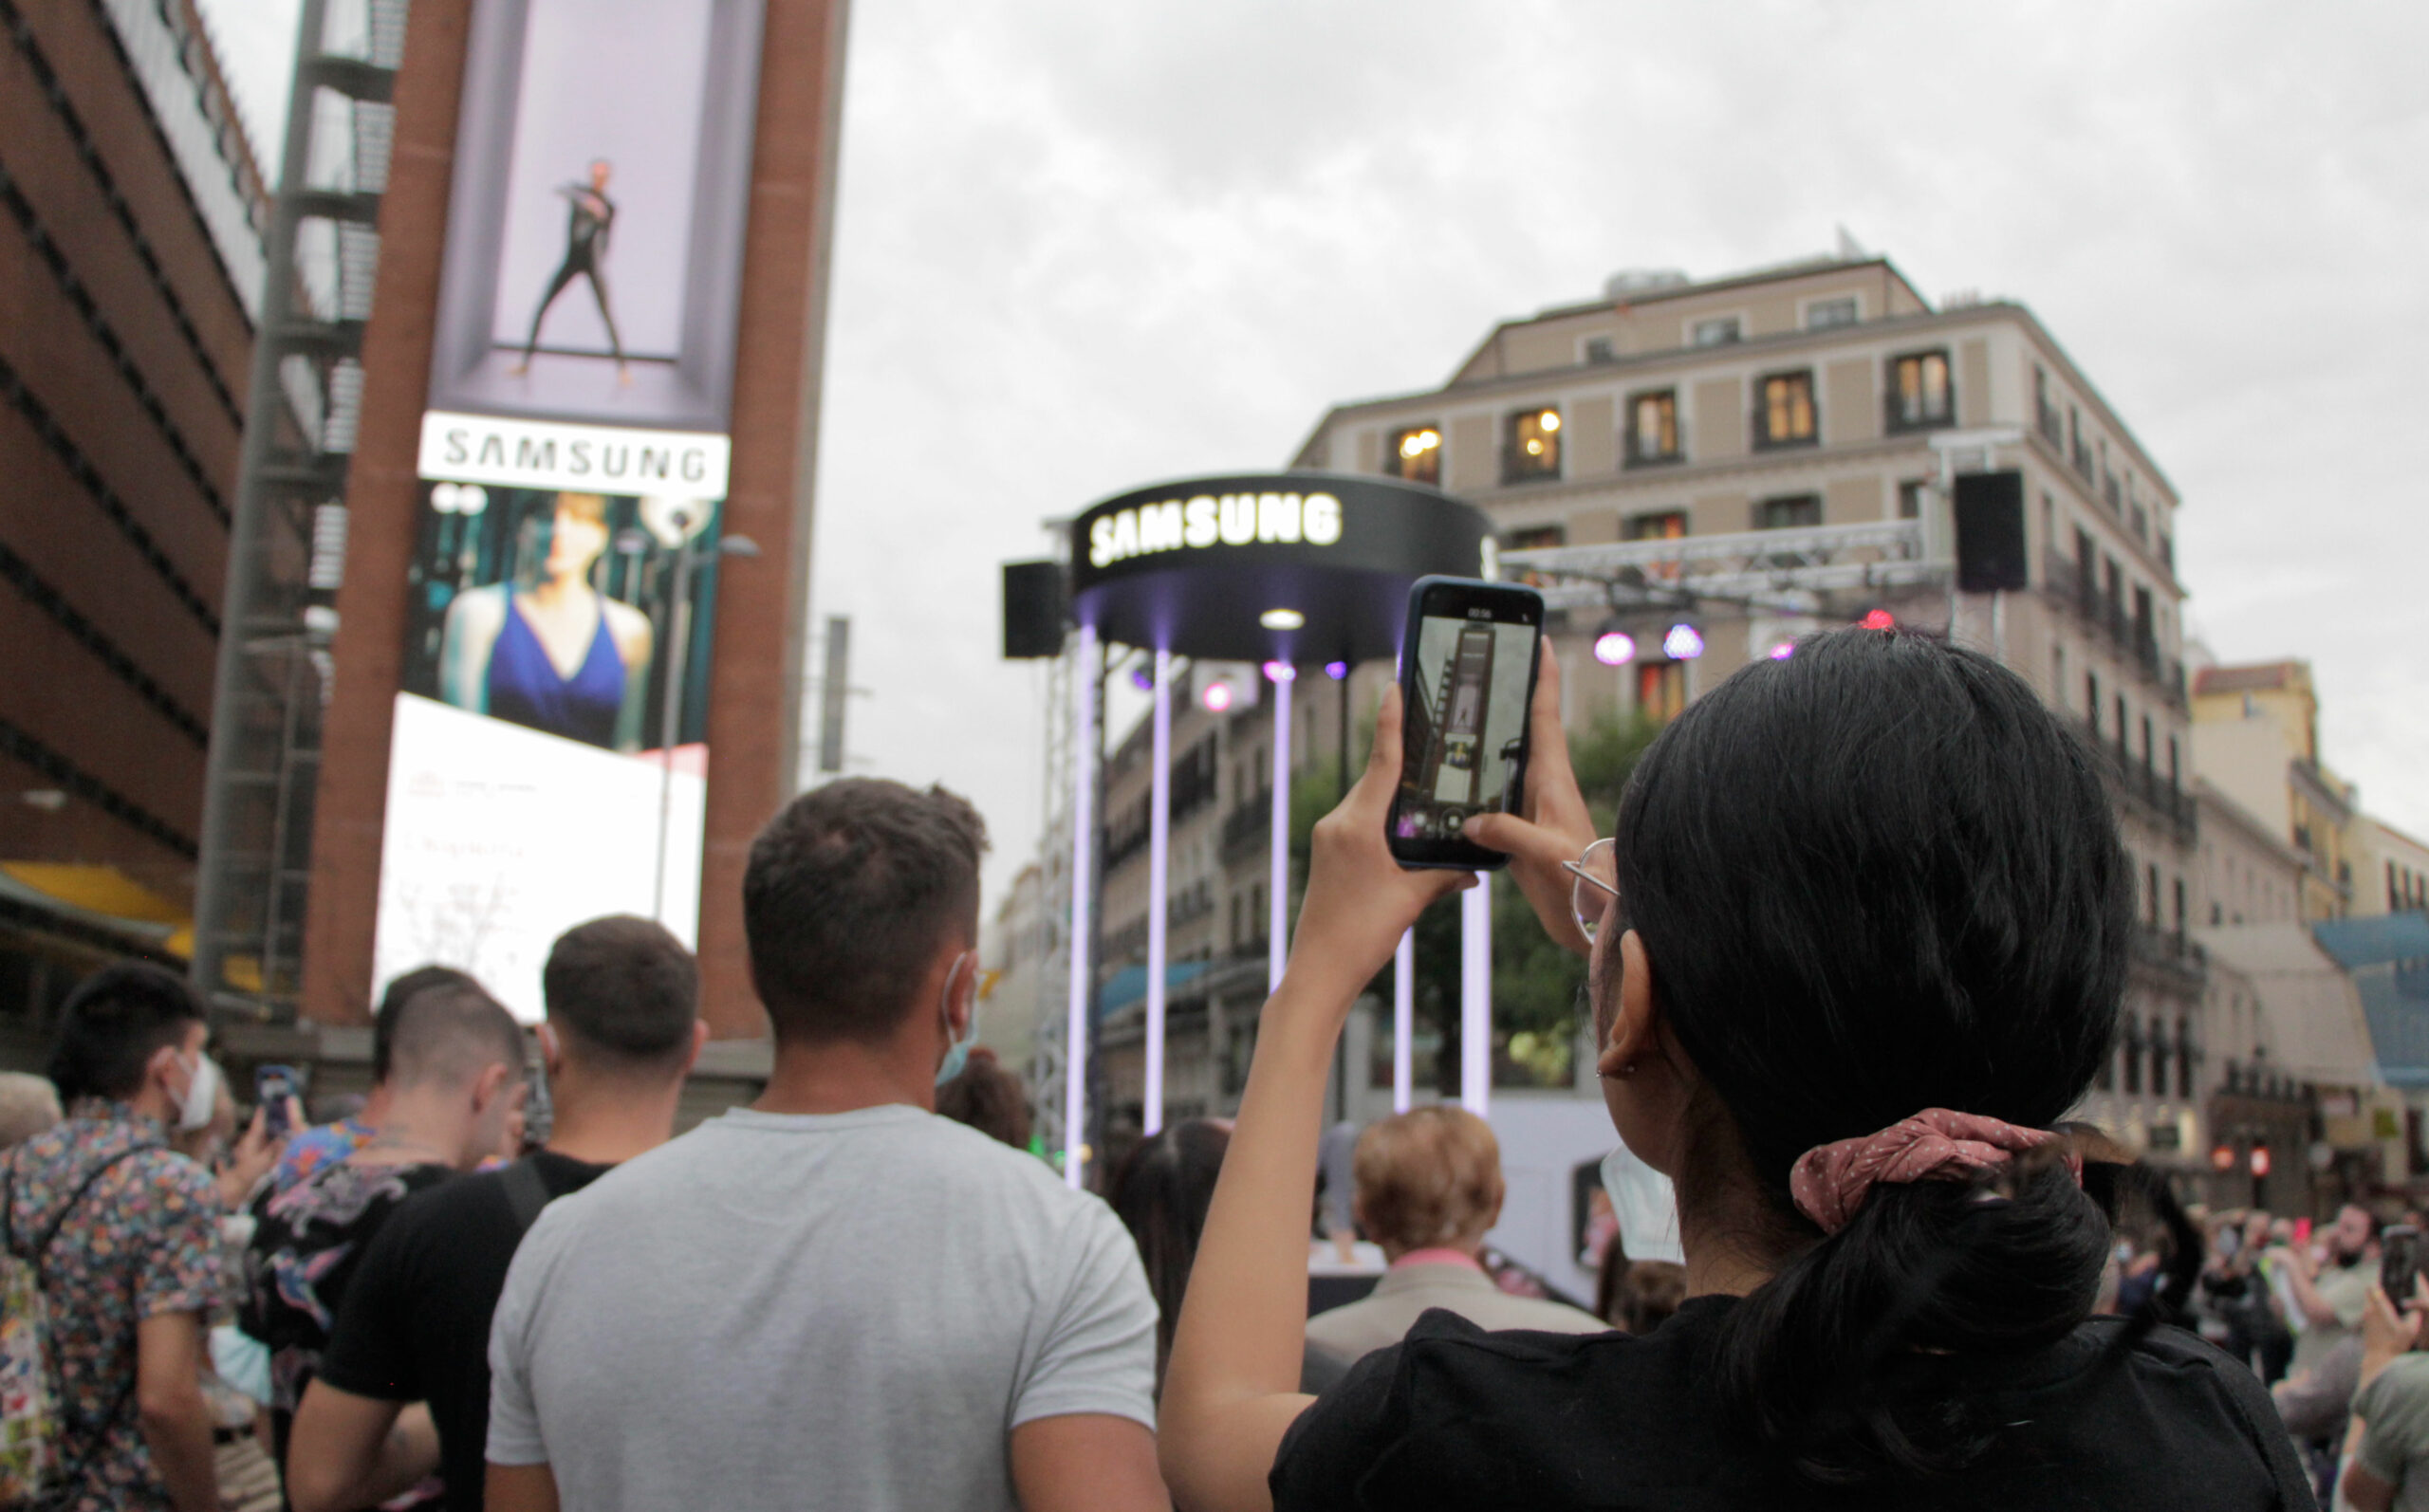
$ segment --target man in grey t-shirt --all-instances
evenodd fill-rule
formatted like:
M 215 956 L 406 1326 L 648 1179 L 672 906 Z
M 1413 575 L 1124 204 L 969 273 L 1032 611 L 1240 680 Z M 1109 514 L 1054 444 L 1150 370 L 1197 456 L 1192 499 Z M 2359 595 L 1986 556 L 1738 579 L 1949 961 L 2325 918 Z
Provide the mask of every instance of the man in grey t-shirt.
M 663 1508 L 1144 1509 L 1168 1505 L 1156 1463 L 1152 1396 L 1157 1312 L 1129 1237 L 1099 1198 L 1070 1190 L 1043 1164 L 931 1112 L 938 1072 L 955 1069 L 972 1023 L 980 820 L 958 797 L 848 779 L 797 798 L 753 843 L 743 890 L 753 980 L 775 1030 L 775 1064 L 764 1097 L 625 1165 L 548 1208 L 518 1249 L 492 1328 L 488 1503 L 498 1512 L 640 1512 Z

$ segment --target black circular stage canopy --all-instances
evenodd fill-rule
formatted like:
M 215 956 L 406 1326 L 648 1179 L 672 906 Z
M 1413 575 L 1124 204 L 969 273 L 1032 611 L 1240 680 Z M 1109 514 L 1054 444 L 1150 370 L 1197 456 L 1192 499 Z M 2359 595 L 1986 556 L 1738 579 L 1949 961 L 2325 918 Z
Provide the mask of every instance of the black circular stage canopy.
M 1410 584 L 1423 575 L 1480 577 L 1491 531 L 1484 513 L 1430 487 L 1374 477 L 1297 471 L 1187 478 L 1131 490 L 1086 508 L 1073 524 L 1071 592 L 1075 617 L 1105 641 L 1159 649 L 1205 660 L 1353 663 L 1398 655 Z

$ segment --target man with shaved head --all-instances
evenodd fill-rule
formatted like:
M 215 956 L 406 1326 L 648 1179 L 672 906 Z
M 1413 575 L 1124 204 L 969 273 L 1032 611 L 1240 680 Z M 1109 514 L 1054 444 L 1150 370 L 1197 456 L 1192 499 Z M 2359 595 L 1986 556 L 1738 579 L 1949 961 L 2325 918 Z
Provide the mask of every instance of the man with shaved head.
M 286 1190 L 271 1190 L 255 1204 L 256 1230 L 247 1249 L 239 1327 L 271 1350 L 272 1420 L 278 1459 L 285 1463 L 293 1418 L 306 1387 L 316 1373 L 347 1282 L 381 1226 L 405 1198 L 470 1170 L 501 1147 L 510 1116 L 521 1107 L 527 1091 L 524 1035 L 508 1011 L 469 977 L 426 986 L 398 1005 L 390 1031 L 386 1102 L 367 1141 L 341 1161 L 318 1169 Z M 431 1434 L 426 1412 L 399 1430 Z

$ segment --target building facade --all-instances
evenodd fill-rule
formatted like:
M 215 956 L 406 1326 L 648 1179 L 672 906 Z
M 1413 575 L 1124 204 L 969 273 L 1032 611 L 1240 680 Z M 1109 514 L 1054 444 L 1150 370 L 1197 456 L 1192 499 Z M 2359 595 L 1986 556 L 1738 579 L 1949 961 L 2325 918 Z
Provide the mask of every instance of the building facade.
M 2178 496 L 2128 427 L 2030 311 L 2015 303 L 1966 301 L 1936 308 L 1885 258 L 1823 259 L 1698 284 L 1672 274 L 1622 275 L 1603 299 L 1497 324 L 1437 389 L 1334 406 L 1299 448 L 1292 466 L 1399 477 L 1439 486 L 1492 516 L 1508 574 L 1544 581 L 1555 606 L 1548 630 L 1573 730 L 1614 716 L 1671 717 L 1706 688 L 1797 635 L 1880 610 L 1999 654 L 2097 746 L 2136 867 L 2140 918 L 2124 1041 L 2086 1112 L 2156 1158 L 2196 1169 L 2204 1158 L 2203 1092 L 2220 1078 L 2205 955 L 2190 931 L 2202 893 L 2174 548 Z M 1233 961 L 1245 1014 L 1262 998 L 1266 830 L 1252 778 L 1270 746 L 1270 713 L 1264 705 L 1244 713 L 1175 719 L 1174 950 L 1211 951 L 1209 981 Z M 1995 596 L 1956 593 L 1948 485 L 1957 474 L 2015 470 L 2024 482 L 2027 586 Z M 1143 956 L 1144 885 L 1124 880 L 1146 784 L 1131 738 L 1106 771 L 1106 971 L 1113 981 Z M 1185 857 L 1178 765 L 1211 729 L 1216 764 L 1215 868 Z M 1325 705 L 1334 685 L 1301 668 L 1292 725 L 1301 784 L 1324 769 L 1346 730 Z M 1612 548 L 1612 603 L 1552 570 L 1585 560 L 1574 547 Z M 1622 600 L 1636 647 L 1618 664 L 1595 653 Z M 1342 1110 L 1363 1103 L 1381 1070 L 1353 1049 Z M 1188 934 L 1178 921 L 1203 879 L 1217 911 Z M 1663 585 L 1697 586 L 1694 607 L 1667 607 Z M 1725 562 L 1730 592 L 1696 575 Z M 1242 907 L 1259 922 L 1249 931 L 1222 927 Z M 1211 1096 L 1206 1112 L 1230 1111 L 1234 1089 Z
M 16 1063 L 39 1053 L 49 1012 L 75 978 L 111 957 L 135 954 L 180 965 L 188 950 L 231 514 L 237 480 L 267 212 L 265 190 L 193 0 L 0 0 L 0 645 L 7 646 L 0 684 L 0 1057 Z
M 2204 667 L 2193 681 L 2195 763 L 2204 778 L 2284 836 L 2305 858 L 2300 916 L 2310 921 L 2344 917 L 2355 897 L 2355 867 L 2346 853 L 2347 835 L 2359 814 L 2354 790 L 2322 764 L 2318 733 L 2318 702 L 2308 665 L 2298 660 L 2259 664 Z

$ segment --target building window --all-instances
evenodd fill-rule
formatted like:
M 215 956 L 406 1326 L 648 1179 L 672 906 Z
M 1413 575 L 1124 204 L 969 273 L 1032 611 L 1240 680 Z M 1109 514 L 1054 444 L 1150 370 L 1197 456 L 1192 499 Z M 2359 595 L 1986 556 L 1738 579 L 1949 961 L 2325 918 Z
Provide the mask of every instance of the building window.
M 1664 660 L 1641 662 L 1637 667 L 1637 702 L 1640 712 L 1657 721 L 1667 722 L 1683 710 L 1685 700 L 1685 662 Z
M 2093 460 L 2091 451 L 2083 434 L 2079 409 L 2070 405 L 2067 411 L 2067 425 L 2071 464 L 2087 483 L 2093 477 Z
M 2123 1038 L 2123 1092 L 2129 1096 L 2139 1096 L 2142 1090 L 2142 1034 L 2139 1019 L 2129 1014 Z
M 2161 923 L 2161 904 L 2160 874 L 2155 863 L 2146 863 L 2146 921 L 2155 929 Z
M 1815 301 L 1807 307 L 1806 324 L 1810 331 L 1857 324 L 1860 319 L 1859 302 L 1855 296 Z
M 2101 735 L 2102 702 L 2099 677 L 2095 673 L 2086 672 L 2087 719 L 2090 734 L 2097 741 Z
M 1809 369 L 1767 376 L 1759 380 L 1760 402 L 1754 416 L 1754 431 L 1758 446 L 1776 447 L 1812 444 L 1818 438 L 1812 376 Z
M 1675 462 L 1682 459 L 1678 429 L 1676 390 L 1664 390 L 1633 395 L 1628 400 L 1625 449 L 1625 461 L 1631 467 Z
M 2179 1015 L 2177 1024 L 2178 1097 L 2190 1099 L 2194 1095 L 2196 1051 L 2187 1019 Z
M 1638 514 L 1625 519 L 1622 524 L 1622 538 L 1627 541 L 1680 539 L 1688 535 L 1688 520 L 1684 511 L 1662 511 Z
M 2187 893 L 2183 878 L 2179 876 L 2173 879 L 2172 888 L 2174 927 L 2177 933 L 2182 934 L 2187 925 Z
M 1931 486 L 1927 479 L 1902 480 L 1898 487 L 1898 516 L 1901 519 L 1912 520 L 1920 518 L 1923 494 Z
M 1736 316 L 1705 319 L 1695 322 L 1690 328 L 1690 346 L 1704 347 L 1736 342 L 1743 339 L 1741 322 Z
M 1901 356 L 1893 360 L 1887 404 L 1887 429 L 1893 432 L 1951 425 L 1955 418 L 1949 362 L 1946 350 L 1935 350 Z
M 1556 406 L 1546 406 L 1512 414 L 1507 418 L 1503 482 L 1517 483 L 1557 478 L 1560 474 L 1562 415 Z
M 2037 365 L 2033 369 L 2033 383 L 2036 423 L 2041 434 L 2054 448 L 2064 448 L 2064 434 L 2058 410 L 2051 399 L 2047 371 Z
M 1442 436 L 1437 425 L 1428 423 L 1401 430 L 1388 437 L 1383 467 L 1386 474 L 1410 481 L 1439 486 Z
M 1756 530 L 1769 530 L 1818 526 L 1824 522 L 1822 498 L 1816 494 L 1801 494 L 1759 501 L 1754 507 L 1752 525 Z
M 1586 338 L 1584 346 L 1584 358 L 1587 364 L 1609 364 L 1617 361 L 1617 355 L 1612 339 L 1605 336 Z

